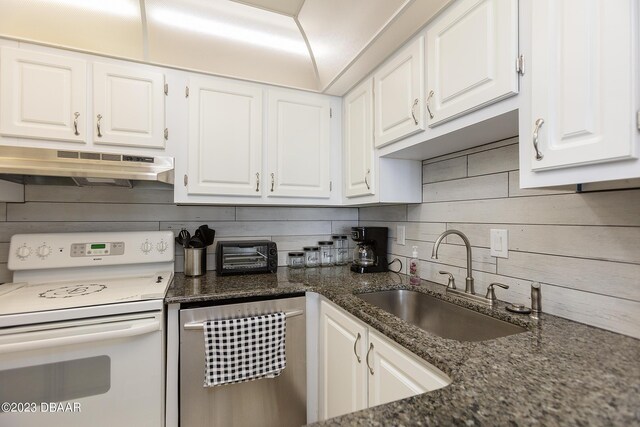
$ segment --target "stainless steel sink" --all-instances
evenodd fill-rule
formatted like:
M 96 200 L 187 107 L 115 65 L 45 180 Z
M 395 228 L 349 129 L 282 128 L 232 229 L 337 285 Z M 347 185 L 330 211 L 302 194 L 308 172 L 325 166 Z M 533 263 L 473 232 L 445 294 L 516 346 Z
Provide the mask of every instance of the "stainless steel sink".
M 500 320 L 419 292 L 407 290 L 391 290 L 360 294 L 357 297 L 427 331 L 444 338 L 462 341 L 483 341 L 525 332 L 525 328 Z

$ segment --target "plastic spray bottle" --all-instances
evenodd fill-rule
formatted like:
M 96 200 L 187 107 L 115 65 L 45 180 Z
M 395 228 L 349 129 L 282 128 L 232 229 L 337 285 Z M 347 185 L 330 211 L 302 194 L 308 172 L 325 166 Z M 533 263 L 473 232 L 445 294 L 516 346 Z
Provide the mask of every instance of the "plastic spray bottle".
M 411 259 L 409 261 L 409 273 L 410 277 L 409 281 L 411 285 L 420 285 L 419 263 L 418 254 L 418 247 L 413 245 L 413 250 Z

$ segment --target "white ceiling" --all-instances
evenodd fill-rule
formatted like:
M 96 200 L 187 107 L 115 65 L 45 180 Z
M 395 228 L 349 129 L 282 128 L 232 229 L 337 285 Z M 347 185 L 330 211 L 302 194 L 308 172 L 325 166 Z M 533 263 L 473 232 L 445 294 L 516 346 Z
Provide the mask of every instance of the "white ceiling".
M 232 0 L 239 3 L 243 3 L 249 5 L 279 13 L 291 16 L 296 16 L 300 10 L 305 0 Z
M 409 38 L 450 0 L 28 0 L 0 0 L 0 36 L 13 38 L 214 74 L 339 95 L 343 94 Z

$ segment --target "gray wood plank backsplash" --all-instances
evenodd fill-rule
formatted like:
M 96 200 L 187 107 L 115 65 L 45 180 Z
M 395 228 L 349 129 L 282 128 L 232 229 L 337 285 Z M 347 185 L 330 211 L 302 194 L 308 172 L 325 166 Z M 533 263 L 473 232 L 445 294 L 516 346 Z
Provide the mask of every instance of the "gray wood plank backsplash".
M 360 210 L 360 225 L 388 226 L 390 230 L 390 256 L 404 259 L 411 255 L 411 245 L 418 245 L 421 262 L 421 276 L 425 279 L 445 284 L 446 278 L 438 273 L 441 269 L 451 272 L 462 285 L 466 276 L 465 251 L 458 236 L 449 236 L 441 247 L 438 261 L 431 259 L 431 249 L 436 236 L 446 229 L 458 229 L 468 236 L 473 247 L 473 264 L 477 293 L 484 293 L 489 283 L 496 281 L 507 284 L 511 288 L 496 290 L 498 298 L 505 301 L 530 304 L 530 285 L 532 281 L 542 282 L 543 311 L 577 321 L 640 338 L 640 189 L 629 189 L 576 194 L 574 185 L 547 189 L 519 189 L 518 140 L 514 138 L 423 161 L 423 204 L 364 208 Z M 494 258 L 489 255 L 491 228 L 508 230 L 509 259 Z M 395 229 L 398 224 L 406 227 L 406 246 L 395 243 Z M 401 220 L 406 214 L 407 222 Z
M 272 239 L 281 244 L 279 264 L 286 265 L 286 252 L 330 238 L 332 234 L 345 234 L 358 223 L 358 208 L 254 207 L 216 206 L 178 206 L 173 203 L 173 189 L 144 186 L 130 189 L 107 187 L 88 188 L 60 186 L 44 186 L 26 185 L 25 190 L 25 203 L 0 203 L 0 283 L 11 281 L 12 274 L 7 270 L 8 243 L 12 235 L 20 233 L 99 231 L 130 231 L 173 230 L 176 235 L 183 226 L 192 232 L 201 224 L 207 224 L 216 231 L 216 240 L 235 240 Z M 176 271 L 183 271 L 183 250 L 176 245 Z M 208 269 L 215 269 L 215 245 L 207 250 Z

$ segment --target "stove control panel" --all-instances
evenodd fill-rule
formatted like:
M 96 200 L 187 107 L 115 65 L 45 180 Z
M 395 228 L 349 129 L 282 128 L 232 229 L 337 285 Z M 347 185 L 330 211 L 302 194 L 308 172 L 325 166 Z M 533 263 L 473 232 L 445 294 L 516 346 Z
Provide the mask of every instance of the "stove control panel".
M 71 257 L 78 257 L 102 255 L 107 256 L 124 255 L 124 242 L 95 242 L 91 243 L 75 243 L 71 245 Z
M 172 231 L 148 231 L 146 232 L 118 232 L 72 233 L 21 234 L 12 236 L 10 247 L 8 267 L 12 271 L 23 270 L 45 269 L 107 265 L 142 264 L 174 261 L 174 235 Z

